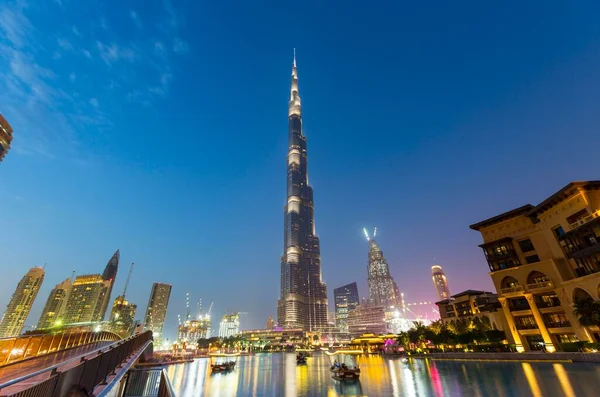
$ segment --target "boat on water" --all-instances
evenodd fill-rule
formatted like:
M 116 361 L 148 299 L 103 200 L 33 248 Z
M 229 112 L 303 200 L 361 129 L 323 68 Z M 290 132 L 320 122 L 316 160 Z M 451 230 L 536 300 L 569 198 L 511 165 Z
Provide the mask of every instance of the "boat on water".
M 237 360 L 241 353 L 228 354 L 224 353 L 211 353 L 209 357 L 210 357 L 211 368 L 212 372 L 223 372 L 232 371 L 235 367 Z
M 315 351 L 314 349 L 310 349 L 298 348 L 295 350 L 297 354 L 301 354 L 305 356 L 303 357 L 312 357 Z
M 346 381 L 358 380 L 360 375 L 360 370 L 355 357 L 364 353 L 360 350 L 340 350 L 335 352 L 326 352 L 330 359 L 332 366 L 331 364 L 332 377 L 337 380 Z
M 308 357 L 301 352 L 297 354 L 296 359 L 298 365 L 305 364 L 308 362 L 306 360 L 307 358 Z

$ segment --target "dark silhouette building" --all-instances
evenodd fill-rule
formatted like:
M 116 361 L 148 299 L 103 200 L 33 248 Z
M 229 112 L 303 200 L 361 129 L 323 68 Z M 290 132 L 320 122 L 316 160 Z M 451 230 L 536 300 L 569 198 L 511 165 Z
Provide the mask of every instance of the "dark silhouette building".
M 327 326 L 327 298 L 326 285 L 322 282 L 321 269 L 320 244 L 315 232 L 313 192 L 312 187 L 308 185 L 307 170 L 307 154 L 306 139 L 302 131 L 301 102 L 298 89 L 298 78 L 295 54 L 292 71 L 290 99 L 288 109 L 289 127 L 289 148 L 287 158 L 287 202 L 284 208 L 284 251 L 281 261 L 281 288 L 277 314 L 278 324 L 286 328 L 301 328 L 308 331 L 321 329 Z

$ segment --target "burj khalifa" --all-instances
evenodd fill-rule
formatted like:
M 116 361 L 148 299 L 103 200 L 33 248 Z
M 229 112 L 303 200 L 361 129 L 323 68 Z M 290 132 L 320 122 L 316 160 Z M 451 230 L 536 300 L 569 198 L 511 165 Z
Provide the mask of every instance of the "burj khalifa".
M 281 261 L 281 283 L 280 298 L 278 302 L 278 324 L 286 328 L 301 328 L 307 331 L 319 330 L 327 326 L 327 295 L 326 286 L 322 279 L 321 270 L 320 243 L 315 231 L 313 189 L 308 183 L 306 138 L 302 132 L 302 119 L 301 102 L 299 94 L 296 58 L 294 53 L 291 81 L 290 99 L 288 109 L 289 131 L 288 137 L 289 145 L 287 160 L 287 202 L 284 208 L 284 251 Z

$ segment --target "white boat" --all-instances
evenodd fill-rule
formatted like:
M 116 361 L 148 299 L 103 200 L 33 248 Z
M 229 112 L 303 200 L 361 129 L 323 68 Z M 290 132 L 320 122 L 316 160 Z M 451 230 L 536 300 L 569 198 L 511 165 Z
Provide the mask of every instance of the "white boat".
M 352 380 L 358 380 L 360 374 L 360 370 L 355 357 L 364 353 L 359 350 L 340 350 L 335 352 L 326 352 L 330 359 L 332 366 L 331 364 L 332 377 L 337 380 L 343 381 Z

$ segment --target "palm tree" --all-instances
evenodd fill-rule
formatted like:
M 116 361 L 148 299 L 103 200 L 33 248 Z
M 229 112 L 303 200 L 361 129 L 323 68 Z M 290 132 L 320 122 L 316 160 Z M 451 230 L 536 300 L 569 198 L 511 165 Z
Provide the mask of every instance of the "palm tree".
M 600 325 L 600 301 L 594 301 L 591 299 L 581 299 L 574 302 L 574 308 L 573 312 L 578 318 L 582 326 Z

